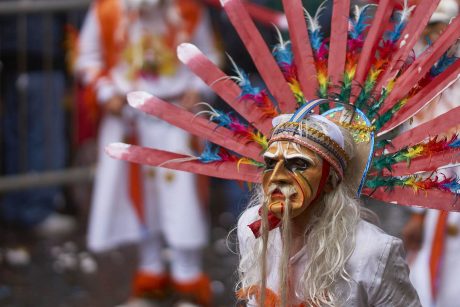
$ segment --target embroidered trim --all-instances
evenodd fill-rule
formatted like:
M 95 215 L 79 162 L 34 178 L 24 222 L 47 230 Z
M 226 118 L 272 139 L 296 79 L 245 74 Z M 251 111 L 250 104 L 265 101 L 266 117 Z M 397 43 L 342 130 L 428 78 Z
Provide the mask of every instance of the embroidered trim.
M 317 142 L 329 149 L 337 155 L 338 154 L 340 159 L 345 161 L 349 161 L 349 157 L 343 148 L 327 135 L 320 131 L 312 127 L 304 127 L 303 123 L 293 122 L 287 122 L 283 123 L 276 127 L 273 133 L 273 136 L 284 132 L 292 133 L 299 136 L 308 138 L 313 137 L 313 141 Z M 299 129 L 299 126 L 303 125 L 302 129 Z
M 294 142 L 306 147 L 314 151 L 320 155 L 321 157 L 325 159 L 331 164 L 338 174 L 340 178 L 340 180 L 342 180 L 344 176 L 344 169 L 341 165 L 340 160 L 335 157 L 330 155 L 328 150 L 329 149 L 325 148 L 328 152 L 326 152 L 313 144 L 306 142 L 305 141 L 300 139 L 293 136 L 283 135 L 284 136 L 279 136 L 271 139 L 272 141 L 273 142 L 280 141 L 284 140 Z M 320 145 L 322 144 L 317 144 Z

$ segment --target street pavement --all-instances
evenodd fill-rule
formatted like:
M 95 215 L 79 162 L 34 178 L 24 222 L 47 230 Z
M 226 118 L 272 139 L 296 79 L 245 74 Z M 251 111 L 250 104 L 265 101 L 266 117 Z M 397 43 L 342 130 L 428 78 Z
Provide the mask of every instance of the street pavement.
M 76 217 L 79 222 L 77 231 L 69 235 L 61 237 L 41 237 L 32 232 L 0 225 L 0 306 L 11 307 L 112 307 L 127 301 L 130 294 L 130 283 L 137 264 L 137 251 L 135 245 L 127 245 L 113 251 L 96 255 L 89 253 L 85 247 L 86 212 L 81 212 Z M 206 249 L 204 262 L 205 268 L 212 281 L 213 299 L 215 307 L 235 305 L 234 290 L 238 257 L 235 252 L 235 235 L 229 233 L 236 223 L 235 212 L 232 214 L 226 211 L 229 207 L 225 202 L 225 196 L 222 190 L 225 186 L 218 184 L 213 186 L 213 194 L 210 207 L 210 219 L 211 223 L 210 244 Z M 392 235 L 399 236 L 408 215 L 406 211 L 396 206 L 373 202 L 367 206 L 377 213 L 381 219 L 381 227 Z M 171 300 L 159 303 L 161 307 L 172 306 Z M 167 249 L 164 256 L 168 257 Z

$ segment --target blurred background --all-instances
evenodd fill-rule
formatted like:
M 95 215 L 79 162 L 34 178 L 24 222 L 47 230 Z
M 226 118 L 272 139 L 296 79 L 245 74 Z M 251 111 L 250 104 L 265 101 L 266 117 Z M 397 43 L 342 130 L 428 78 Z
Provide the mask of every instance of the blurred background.
M 86 237 L 97 158 L 97 122 L 84 115 L 85 97 L 80 80 L 74 76 L 72 65 L 75 56 L 78 35 L 92 0 L 0 0 L 0 306 L 115 306 L 127 300 L 131 294 L 131 282 L 138 263 L 138 251 L 134 243 L 126 244 L 107 251 L 95 253 L 87 248 Z M 213 179 L 209 183 L 210 196 L 206 215 L 209 222 L 209 242 L 203 254 L 204 269 L 210 280 L 214 306 L 235 306 L 234 292 L 237 257 L 233 229 L 248 197 L 248 188 L 240 184 Z M 232 56 L 245 71 L 253 74 L 254 82 L 258 82 L 251 62 L 224 13 L 217 7 L 205 1 L 210 15 L 213 36 L 222 69 L 229 74 L 233 73 L 224 52 Z M 375 203 L 365 204 L 379 215 L 382 229 L 398 237 L 410 214 L 406 209 L 394 205 Z M 270 47 L 277 43 L 277 34 L 269 20 L 263 18 L 256 23 Z M 255 0 L 253 2 L 281 11 L 281 1 Z M 225 103 L 212 96 L 206 96 L 206 102 L 225 109 Z M 313 13 L 322 1 L 305 1 L 306 8 Z M 331 0 L 323 16 L 325 32 L 327 28 Z M 166 247 L 163 251 L 163 258 L 171 257 L 170 251 Z M 163 306 L 172 306 L 166 300 Z

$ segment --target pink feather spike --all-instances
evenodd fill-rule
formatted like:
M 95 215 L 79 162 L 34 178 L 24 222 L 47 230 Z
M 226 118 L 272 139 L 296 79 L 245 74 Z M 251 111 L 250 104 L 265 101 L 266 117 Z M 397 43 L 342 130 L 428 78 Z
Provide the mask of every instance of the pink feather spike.
M 392 153 L 407 145 L 407 140 L 411 140 L 415 144 L 423 141 L 426 137 L 438 135 L 450 130 L 458 126 L 460 115 L 460 107 L 457 107 L 431 120 L 412 129 L 406 131 L 400 134 L 393 139 L 392 142 L 393 147 L 388 146 L 387 150 Z
M 318 84 L 316 76 L 317 73 L 315 65 L 313 52 L 311 47 L 303 9 L 302 2 L 301 0 L 283 0 L 283 4 L 289 28 L 290 37 L 294 59 L 296 65 L 298 78 L 302 92 L 307 100 L 311 100 L 317 97 L 317 90 Z
M 380 40 L 386 28 L 387 24 L 392 12 L 392 8 L 394 4 L 394 0 L 381 0 L 379 3 L 368 33 L 365 40 L 364 45 L 361 51 L 354 79 L 353 84 L 363 85 L 370 68 L 372 61 L 370 60 L 374 55 Z M 359 94 L 360 88 L 356 86 L 357 87 L 352 87 L 351 101 L 353 104 Z
M 179 59 L 209 86 L 213 89 L 213 91 L 229 105 L 246 119 L 250 123 L 265 135 L 269 135 L 272 127 L 271 122 L 271 118 L 267 118 L 262 109 L 258 108 L 256 104 L 251 101 L 240 101 L 241 88 L 234 82 L 211 61 L 195 46 L 191 44 L 185 43 L 179 46 L 177 51 Z
M 328 76 L 332 86 L 338 85 L 341 80 L 345 68 L 347 44 L 350 3 L 350 0 L 333 0 L 333 9 L 332 14 L 330 42 L 328 62 Z
M 202 117 L 199 117 L 173 104 L 164 101 L 158 98 L 144 92 L 132 92 L 128 94 L 128 101 L 131 106 L 153 116 L 157 117 L 175 126 L 187 131 L 192 134 L 206 139 L 212 142 L 237 153 L 243 156 L 249 157 L 257 161 L 263 162 L 260 154 L 262 149 L 258 144 L 250 142 L 246 139 L 239 137 L 233 132 L 224 127 L 220 127 L 216 124 Z
M 407 162 L 400 162 L 392 165 L 392 169 L 391 176 L 404 176 L 413 174 L 417 172 L 430 172 L 435 171 L 439 168 L 447 165 L 454 166 L 460 164 L 460 149 L 452 149 L 448 150 L 432 154 L 433 155 L 412 159 L 409 166 Z M 391 174 L 388 170 L 384 170 L 383 174 L 387 176 Z
M 275 25 L 281 29 L 286 30 L 287 28 L 286 16 L 282 13 L 278 11 L 253 3 L 246 1 L 244 4 L 248 12 L 254 20 L 266 25 L 269 26 Z M 207 3 L 214 6 L 221 7 L 220 0 L 203 0 Z
M 130 162 L 154 166 L 160 166 L 166 168 L 214 177 L 219 178 L 244 181 L 256 183 L 260 183 L 262 170 L 252 165 L 242 164 L 238 165 L 238 161 L 231 161 L 207 163 L 203 163 L 197 160 L 186 161 L 190 156 L 149 148 L 121 143 L 112 143 L 105 148 L 106 153 L 113 158 L 124 160 Z
M 401 124 L 408 119 L 416 114 L 435 98 L 440 93 L 454 82 L 456 81 L 460 74 L 460 60 L 458 60 L 450 66 L 443 72 L 437 76 L 428 84 L 413 96 L 409 100 L 398 112 L 397 116 L 394 117 L 383 126 L 378 135 L 381 135 L 387 132 Z
M 390 95 L 387 99 L 380 113 L 382 114 L 392 107 L 398 101 L 408 94 L 411 89 L 425 76 L 436 62 L 455 42 L 460 36 L 460 18 L 455 18 L 453 22 L 449 25 L 441 35 L 434 43 L 434 44 L 422 53 L 397 80 L 394 85 L 394 88 Z
M 401 187 L 395 187 L 392 191 L 379 188 L 375 191 L 368 188 L 363 189 L 363 195 L 372 195 L 372 198 L 378 199 L 382 201 L 405 206 L 412 206 L 416 204 L 421 207 L 432 209 L 451 211 L 460 211 L 460 199 L 450 192 L 438 190 L 431 190 L 414 192 L 408 187 L 403 188 Z
M 395 75 L 403 65 L 406 59 L 416 43 L 429 20 L 432 14 L 436 9 L 440 0 L 422 0 L 417 6 L 412 17 L 408 22 L 400 38 L 396 44 L 398 48 L 396 52 L 392 57 L 385 72 L 376 85 L 376 92 L 380 93 L 382 87 L 386 85 L 389 80 L 393 79 Z
M 267 86 L 270 92 L 276 100 L 282 113 L 292 113 L 297 107 L 297 103 L 276 62 L 251 18 L 240 0 L 221 0 L 221 3 L 227 13 L 230 20 L 247 49 L 262 78 Z

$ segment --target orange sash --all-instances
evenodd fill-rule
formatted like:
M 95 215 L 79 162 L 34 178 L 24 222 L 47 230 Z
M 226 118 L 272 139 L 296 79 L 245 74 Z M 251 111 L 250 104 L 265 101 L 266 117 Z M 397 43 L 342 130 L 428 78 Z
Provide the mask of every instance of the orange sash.
M 432 247 L 429 263 L 430 275 L 431 288 L 432 296 L 433 301 L 435 301 L 437 296 L 440 280 L 440 272 L 442 264 L 442 258 L 444 251 L 445 239 L 446 233 L 446 229 L 448 213 L 447 211 L 441 211 L 438 218 L 434 236 L 433 238 Z

